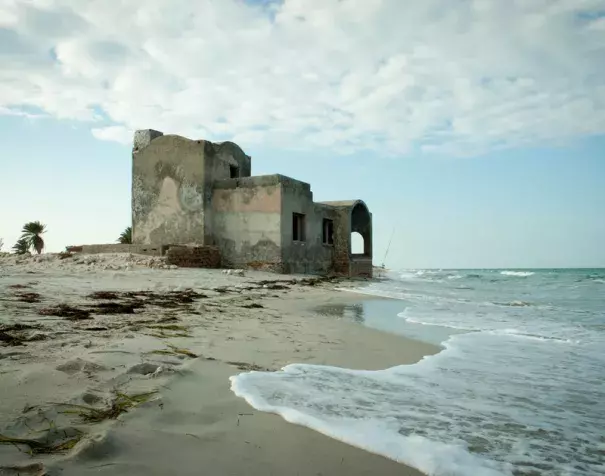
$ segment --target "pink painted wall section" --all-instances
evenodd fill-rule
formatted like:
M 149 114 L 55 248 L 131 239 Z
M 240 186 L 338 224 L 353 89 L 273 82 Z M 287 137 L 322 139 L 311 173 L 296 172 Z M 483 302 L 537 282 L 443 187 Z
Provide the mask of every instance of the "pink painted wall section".
M 215 212 L 250 212 L 281 213 L 281 185 L 272 185 L 274 186 L 256 187 L 246 187 L 231 189 L 218 189 L 213 191 L 212 207 Z

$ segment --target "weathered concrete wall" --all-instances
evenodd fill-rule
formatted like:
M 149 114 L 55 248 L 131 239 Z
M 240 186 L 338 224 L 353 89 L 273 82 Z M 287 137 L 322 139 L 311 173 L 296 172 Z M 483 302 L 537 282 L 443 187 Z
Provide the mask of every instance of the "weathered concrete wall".
M 351 232 L 356 232 L 360 233 L 364 241 L 364 249 L 363 256 L 367 257 L 371 259 L 373 255 L 372 232 L 372 217 L 364 202 L 358 201 L 352 209 L 351 212 Z
M 336 212 L 334 239 L 334 252 L 333 269 L 338 274 L 353 277 L 359 276 L 372 277 L 372 216 L 364 202 L 360 200 L 352 201 L 330 202 L 322 202 L 334 208 Z M 364 255 L 352 254 L 351 232 L 359 232 L 364 239 Z
M 363 256 L 353 256 L 350 261 L 349 268 L 349 277 L 362 277 L 371 278 L 373 274 L 372 258 L 367 257 Z
M 349 276 L 350 272 L 351 244 L 351 232 L 350 209 L 349 207 L 336 207 L 336 211 L 337 219 L 335 220 L 337 224 L 334 235 L 334 253 L 333 268 L 335 273 L 340 275 Z
M 220 248 L 223 267 L 239 267 L 258 266 L 281 271 L 281 185 L 278 176 L 262 176 L 237 179 L 227 179 L 215 183 L 212 197 L 213 231 L 213 241 Z
M 250 175 L 250 159 L 236 144 L 229 142 L 217 144 L 202 140 L 192 140 L 176 135 L 164 135 L 156 130 L 136 131 L 133 149 L 132 208 L 133 243 L 150 243 L 154 244 L 175 243 L 204 244 L 213 234 L 210 228 L 212 222 L 210 204 L 212 197 L 212 184 L 215 180 L 230 177 L 230 165 L 236 167 L 240 175 Z
M 224 266 L 267 268 L 290 273 L 338 273 L 348 275 L 367 275 L 368 266 L 371 274 L 372 240 L 371 215 L 362 201 L 314 203 L 310 185 L 281 175 L 251 177 L 251 159 L 233 142 L 215 143 L 202 140 L 192 140 L 151 130 L 135 132 L 133 151 L 132 218 L 134 245 L 149 245 L 147 253 L 161 253 L 169 247 L 165 244 L 217 246 Z M 351 255 L 351 231 L 360 232 L 364 238 L 364 255 Z M 293 240 L 294 213 L 304 215 L 304 239 Z M 323 243 L 324 222 L 327 218 L 333 222 L 333 242 Z M 107 244 L 102 247 L 100 252 L 107 252 Z
M 158 256 L 162 255 L 162 247 L 153 245 L 141 244 L 121 244 L 118 243 L 114 244 L 103 244 L 81 245 L 81 252 L 84 254 L 115 253 L 130 253 L 147 255 Z
M 232 167 L 236 168 L 238 177 L 244 178 L 250 177 L 251 171 L 251 159 L 235 144 L 231 142 L 225 142 L 218 144 L 207 142 L 205 149 L 205 155 L 204 168 L 205 176 L 204 199 L 204 243 L 209 244 L 216 244 L 214 238 L 216 234 L 213 228 L 214 224 L 213 209 L 212 205 L 214 184 L 218 181 L 230 179 Z
M 173 135 L 163 135 L 153 139 L 147 144 L 133 150 L 132 206 L 133 242 L 139 244 L 188 243 L 202 243 L 204 234 L 203 208 L 204 204 L 204 153 L 205 141 L 196 141 Z
M 283 271 L 289 273 L 300 273 L 323 274 L 331 272 L 333 268 L 334 245 L 323 244 L 323 219 L 338 220 L 336 210 L 332 207 L 313 202 L 313 196 L 309 184 L 285 177 L 282 183 L 282 204 L 281 223 Z M 303 214 L 305 225 L 305 241 L 293 241 L 293 213 Z

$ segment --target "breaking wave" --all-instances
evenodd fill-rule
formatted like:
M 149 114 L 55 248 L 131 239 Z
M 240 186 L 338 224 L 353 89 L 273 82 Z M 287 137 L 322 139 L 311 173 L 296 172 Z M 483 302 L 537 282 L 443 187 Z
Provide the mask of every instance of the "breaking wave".
M 433 476 L 605 476 L 602 430 L 605 426 L 605 391 L 601 383 L 605 361 L 605 300 L 599 280 L 605 279 L 605 271 L 595 270 L 585 282 L 586 271 L 456 271 L 428 272 L 368 285 L 357 291 L 398 299 L 400 320 L 394 313 L 391 324 L 405 334 L 412 328 L 416 334 L 444 335 L 443 350 L 416 363 L 377 371 L 362 371 L 315 365 L 293 364 L 277 372 L 250 372 L 231 377 L 231 389 L 259 410 L 277 413 L 284 418 L 340 440 L 415 467 Z M 509 278 L 509 276 L 533 276 L 531 280 Z M 464 278 L 447 279 L 458 274 Z
M 534 272 L 526 271 L 510 271 L 506 270 L 499 273 L 502 275 L 509 276 L 526 277 L 531 276 L 535 274 Z

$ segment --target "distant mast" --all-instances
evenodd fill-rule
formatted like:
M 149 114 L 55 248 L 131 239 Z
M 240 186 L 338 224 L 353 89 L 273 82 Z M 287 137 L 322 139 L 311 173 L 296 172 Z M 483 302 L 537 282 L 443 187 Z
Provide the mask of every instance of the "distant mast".
M 391 244 L 395 229 L 395 227 L 393 227 L 392 233 L 387 247 L 381 267 L 383 269 L 385 269 L 385 264 L 386 260 Z

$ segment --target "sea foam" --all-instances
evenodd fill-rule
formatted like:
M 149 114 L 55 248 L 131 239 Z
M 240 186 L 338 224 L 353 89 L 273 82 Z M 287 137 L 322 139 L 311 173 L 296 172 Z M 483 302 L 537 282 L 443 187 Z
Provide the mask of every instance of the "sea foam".
M 587 281 L 586 271 L 536 272 L 531 279 L 514 279 L 498 270 L 479 271 L 445 271 L 371 284 L 361 289 L 365 293 L 395 297 L 401 302 L 400 320 L 393 314 L 392 326 L 401 325 L 404 335 L 412 325 L 419 335 L 428 332 L 447 336 L 442 343 L 444 350 L 417 363 L 371 372 L 302 364 L 290 365 L 277 372 L 253 372 L 231 377 L 233 391 L 259 410 L 277 413 L 287 419 L 353 445 L 408 464 L 434 476 L 480 475 L 605 476 L 602 430 L 605 426 L 605 392 L 601 381 L 605 364 L 605 300 L 599 280 L 605 278 L 605 272 L 595 271 Z M 441 279 L 445 274 L 465 276 L 461 279 Z
M 499 272 L 502 275 L 509 276 L 526 277 L 534 275 L 534 272 L 526 271 L 514 271 L 507 270 Z
M 387 402 L 392 396 L 390 385 L 397 385 L 397 380 L 389 370 L 378 372 L 358 371 L 325 366 L 292 364 L 275 373 L 251 372 L 231 377 L 231 390 L 258 410 L 278 414 L 291 423 L 302 425 L 336 439 L 360 448 L 412 466 L 430 475 L 453 476 L 465 476 L 471 474 L 478 476 L 512 476 L 511 465 L 500 464 L 470 453 L 463 441 L 446 443 L 435 441 L 418 434 L 402 434 L 399 420 L 406 415 L 400 411 L 393 413 Z

